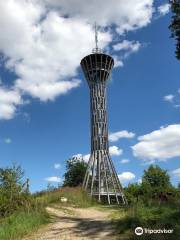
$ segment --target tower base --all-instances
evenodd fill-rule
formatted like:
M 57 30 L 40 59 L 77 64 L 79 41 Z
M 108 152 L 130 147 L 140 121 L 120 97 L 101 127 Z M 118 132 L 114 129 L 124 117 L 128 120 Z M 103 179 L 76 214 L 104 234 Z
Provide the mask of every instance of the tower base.
M 113 163 L 109 154 L 108 150 L 102 150 L 100 151 L 96 151 L 91 154 L 86 172 L 84 179 L 83 186 L 83 187 L 87 192 L 88 194 L 94 198 L 95 198 L 100 202 L 109 204 L 127 205 L 127 201 L 124 195 L 123 190 L 115 170 Z
M 100 202 L 104 204 L 113 205 L 117 205 L 115 204 L 122 205 L 127 205 L 127 203 L 125 197 L 120 194 L 117 195 L 113 193 L 109 193 L 109 195 L 108 197 L 108 193 L 101 193 L 100 198 Z M 93 194 L 92 197 L 93 198 L 99 201 L 99 194 L 97 193 L 98 194 Z M 118 197 L 118 202 L 117 200 Z

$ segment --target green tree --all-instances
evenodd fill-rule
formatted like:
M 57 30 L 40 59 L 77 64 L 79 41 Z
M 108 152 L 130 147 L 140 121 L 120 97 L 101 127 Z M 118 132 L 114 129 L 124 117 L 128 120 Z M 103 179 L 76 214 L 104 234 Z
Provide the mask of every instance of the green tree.
M 20 166 L 17 166 L 13 165 L 12 167 L 2 168 L 0 168 L 0 216 L 4 216 L 8 215 L 12 213 L 18 209 L 23 206 L 25 207 L 27 202 L 29 201 L 29 195 L 30 197 L 29 190 L 29 180 L 24 183 L 23 182 L 24 172 Z
M 155 165 L 150 165 L 148 169 L 144 171 L 144 174 L 142 178 L 142 184 L 147 184 L 149 187 L 157 189 L 158 188 L 163 189 L 161 190 L 166 190 L 170 188 L 171 187 L 170 178 L 166 170 L 161 169 L 159 166 Z
M 169 27 L 169 28 L 171 31 L 171 37 L 175 39 L 176 41 L 176 56 L 179 61 L 180 59 L 180 0 L 170 0 L 171 8 L 172 12 L 172 16 L 171 23 Z
M 129 184 L 127 188 L 125 188 L 125 194 L 127 198 L 129 203 L 131 203 L 138 202 L 139 198 L 142 194 L 142 186 L 140 184 L 134 183 L 136 184 Z
M 80 159 L 76 157 L 72 157 L 74 158 L 69 159 L 66 164 L 66 172 L 64 176 L 65 178 L 63 185 L 63 186 L 67 186 L 72 187 L 80 186 L 82 185 L 85 174 L 87 168 L 87 164 L 88 163 L 84 162 L 83 158 Z

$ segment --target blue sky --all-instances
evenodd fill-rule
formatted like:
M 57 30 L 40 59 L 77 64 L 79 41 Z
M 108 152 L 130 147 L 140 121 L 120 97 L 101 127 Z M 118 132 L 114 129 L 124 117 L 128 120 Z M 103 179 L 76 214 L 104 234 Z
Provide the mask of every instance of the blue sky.
M 180 152 L 180 105 L 179 63 L 175 57 L 175 41 L 171 39 L 168 27 L 171 15 L 166 1 L 157 1 L 145 0 L 141 1 L 142 9 L 135 10 L 140 0 L 132 1 L 131 10 L 123 8 L 123 1 L 118 1 L 119 5 L 111 9 L 102 9 L 102 14 L 98 15 L 98 11 L 93 11 L 94 16 L 80 5 L 81 1 L 77 0 L 80 10 L 77 16 L 76 9 L 62 1 L 62 6 L 58 6 L 58 1 L 48 1 L 46 6 L 40 1 L 32 1 L 31 5 L 24 0 L 22 6 L 17 0 L 11 1 L 12 6 L 0 3 L 3 12 L 0 22 L 1 35 L 0 42 L 1 61 L 0 70 L 0 167 L 9 166 L 14 162 L 21 165 L 30 179 L 32 192 L 46 188 L 48 180 L 56 186 L 63 177 L 66 161 L 70 157 L 77 154 L 87 155 L 90 150 L 90 130 L 89 91 L 79 65 L 80 59 L 91 51 L 94 43 L 93 28 L 94 18 L 98 21 L 100 27 L 99 34 L 99 43 L 106 53 L 113 55 L 116 60 L 116 66 L 113 71 L 112 78 L 108 84 L 109 132 L 120 137 L 110 142 L 112 158 L 123 185 L 139 181 L 143 173 L 150 163 L 155 163 L 168 170 L 172 181 L 176 185 L 180 179 L 180 166 L 179 162 Z M 18 17 L 11 12 L 8 8 L 16 9 Z M 96 10 L 93 0 L 92 7 Z M 114 15 L 110 14 L 114 11 Z M 130 133 L 134 133 L 132 137 Z

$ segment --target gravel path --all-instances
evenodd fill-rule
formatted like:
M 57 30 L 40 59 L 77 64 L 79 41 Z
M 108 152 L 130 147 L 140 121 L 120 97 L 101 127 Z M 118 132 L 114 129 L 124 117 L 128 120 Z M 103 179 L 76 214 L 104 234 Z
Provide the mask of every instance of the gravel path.
M 106 210 L 104 211 L 93 208 L 79 209 L 81 208 L 66 208 L 60 209 L 52 208 L 48 207 L 47 210 L 51 216 L 56 217 L 54 222 L 39 230 L 37 233 L 30 237 L 23 239 L 26 240 L 87 240 L 91 239 L 96 240 L 114 240 L 116 239 L 113 227 L 111 221 L 108 217 L 111 212 Z

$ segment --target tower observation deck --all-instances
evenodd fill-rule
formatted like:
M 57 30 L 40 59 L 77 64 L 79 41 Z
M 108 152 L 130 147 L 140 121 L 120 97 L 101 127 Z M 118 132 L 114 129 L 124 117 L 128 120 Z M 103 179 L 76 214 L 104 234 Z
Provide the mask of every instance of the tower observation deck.
M 90 105 L 91 127 L 91 153 L 83 183 L 83 187 L 91 196 L 96 198 L 100 201 L 110 204 L 114 204 L 114 203 L 127 205 L 127 202 L 124 193 L 111 158 L 109 152 L 108 132 L 107 109 L 106 105 L 107 100 L 106 95 L 106 90 L 107 82 L 111 74 L 114 65 L 114 61 L 112 57 L 108 55 L 101 52 L 97 45 L 97 29 L 96 31 L 95 39 L 96 41 L 96 47 L 93 51 L 93 53 L 85 57 L 81 61 L 81 66 L 89 87 L 90 91 Z

